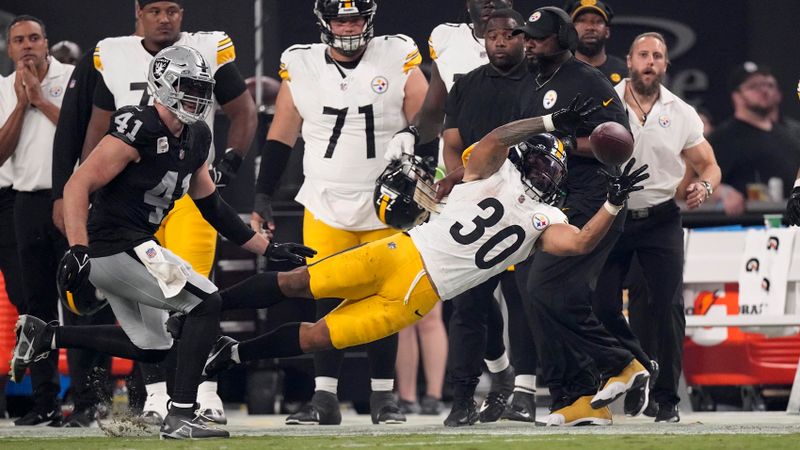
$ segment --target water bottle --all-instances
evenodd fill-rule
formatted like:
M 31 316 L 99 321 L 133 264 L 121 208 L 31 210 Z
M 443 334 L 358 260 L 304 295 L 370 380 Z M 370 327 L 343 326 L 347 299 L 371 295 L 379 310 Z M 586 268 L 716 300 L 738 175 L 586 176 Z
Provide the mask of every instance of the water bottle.
M 768 194 L 771 201 L 776 202 L 784 202 L 783 191 L 783 182 L 781 178 L 775 177 L 771 177 L 768 181 Z

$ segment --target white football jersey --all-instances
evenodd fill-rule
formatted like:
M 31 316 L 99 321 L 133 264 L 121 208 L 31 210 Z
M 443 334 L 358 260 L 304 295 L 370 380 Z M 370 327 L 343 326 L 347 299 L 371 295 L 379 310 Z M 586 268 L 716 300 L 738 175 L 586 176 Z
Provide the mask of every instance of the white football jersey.
M 446 300 L 482 283 L 513 265 L 523 261 L 533 252 L 535 242 L 544 230 L 553 223 L 567 223 L 567 218 L 559 209 L 534 200 L 526 194 L 520 173 L 510 161 L 506 160 L 499 170 L 488 178 L 459 184 L 454 187 L 440 215 L 428 222 L 408 231 L 421 256 L 428 274 L 442 299 Z
M 135 36 L 105 38 L 97 44 L 94 55 L 94 66 L 102 74 L 104 82 L 114 97 L 116 109 L 129 105 L 153 105 L 153 98 L 148 94 L 147 81 L 147 72 L 153 56 L 143 46 L 141 37 Z M 212 32 L 182 32 L 175 45 L 186 45 L 194 48 L 202 54 L 209 66 L 213 77 L 220 67 L 235 60 L 235 48 L 231 39 L 224 32 L 214 31 Z M 206 116 L 205 120 L 213 133 L 214 127 L 214 108 Z M 214 161 L 213 140 L 208 162 Z
M 376 179 L 386 166 L 384 156 L 386 145 L 395 133 L 408 125 L 403 110 L 405 84 L 409 74 L 421 61 L 419 50 L 412 39 L 402 34 L 374 37 L 369 43 L 360 61 L 354 69 L 348 70 L 335 62 L 328 56 L 326 44 L 296 45 L 288 48 L 281 57 L 280 77 L 288 83 L 296 107 L 303 120 L 302 134 L 305 144 L 303 167 L 305 179 L 296 199 L 318 218 L 330 226 L 346 230 L 357 231 L 387 228 L 377 217 L 371 202 Z
M 431 58 L 435 61 L 439 72 L 448 92 L 449 92 L 458 76 L 466 74 L 476 68 L 489 62 L 484 43 L 484 39 L 479 39 L 474 36 L 472 24 L 462 23 L 445 23 L 435 27 L 429 38 L 429 49 Z

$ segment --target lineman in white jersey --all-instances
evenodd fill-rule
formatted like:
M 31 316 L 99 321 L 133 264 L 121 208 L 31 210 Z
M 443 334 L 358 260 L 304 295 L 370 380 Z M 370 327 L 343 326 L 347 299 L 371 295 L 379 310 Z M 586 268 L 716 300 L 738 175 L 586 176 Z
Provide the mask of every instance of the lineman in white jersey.
M 384 152 L 387 143 L 394 133 L 403 128 L 419 109 L 427 88 L 427 83 L 418 66 L 422 58 L 413 39 L 403 35 L 373 36 L 373 20 L 377 5 L 374 0 L 316 0 L 314 9 L 323 43 L 291 46 L 282 54 L 280 74 L 282 82 L 277 98 L 275 115 L 263 151 L 252 219 L 252 228 L 274 230 L 271 201 L 292 148 L 301 132 L 305 145 L 303 165 L 305 180 L 296 198 L 305 208 L 303 231 L 304 242 L 318 251 L 315 262 L 354 246 L 386 237 L 395 233 L 376 217 L 372 203 L 375 180 L 385 168 Z M 311 402 L 286 419 L 288 424 L 341 424 L 341 416 L 337 397 L 338 377 L 344 353 L 337 351 L 315 355 L 315 392 Z M 406 421 L 392 394 L 397 337 L 390 336 L 367 347 L 370 363 L 372 392 L 370 403 L 373 423 L 396 423 Z M 341 302 L 340 296 L 317 303 L 317 315 L 321 318 Z
M 235 64 L 235 48 L 231 39 L 223 32 L 181 32 L 183 13 L 182 0 L 159 1 L 137 0 L 137 18 L 142 27 L 142 36 L 129 36 L 104 39 L 98 43 L 94 56 L 94 65 L 101 75 L 96 88 L 92 113 L 84 145 L 84 160 L 106 131 L 113 111 L 127 105 L 148 105 L 154 103 L 146 88 L 148 65 L 158 51 L 173 45 L 186 45 L 197 49 L 208 63 L 215 81 L 214 94 L 215 105 L 220 105 L 230 121 L 227 139 L 227 149 L 211 171 L 212 179 L 222 187 L 235 176 L 243 157 L 250 148 L 257 124 L 255 105 Z M 216 232 L 204 219 L 190 197 L 184 195 L 167 215 L 156 235 L 159 243 L 185 260 L 201 275 L 208 277 L 213 267 L 217 236 Z M 159 424 L 166 411 L 167 392 L 163 369 L 142 363 L 148 395 L 144 410 L 145 417 Z M 221 401 L 216 393 L 216 381 L 201 383 L 198 398 L 206 416 L 220 423 L 226 423 Z M 205 120 L 213 132 L 214 113 L 207 115 Z M 213 142 L 208 161 L 210 168 L 215 160 Z M 118 123 L 121 129 L 125 128 L 125 123 Z
M 441 299 L 449 299 L 503 271 L 509 266 L 528 258 L 536 248 L 557 255 L 576 255 L 590 252 L 606 233 L 630 192 L 641 188 L 635 185 L 646 178 L 646 165 L 632 172 L 630 162 L 619 176 L 608 175 L 608 200 L 581 230 L 567 223 L 563 212 L 541 201 L 554 195 L 566 174 L 563 146 L 548 147 L 528 144 L 524 141 L 535 134 L 556 129 L 570 134 L 595 108 L 573 101 L 569 107 L 547 116 L 521 120 L 498 127 L 476 144 L 467 164 L 463 183 L 455 187 L 438 217 L 409 231 L 356 247 L 313 264 L 287 272 L 258 274 L 239 285 L 235 300 L 232 292 L 223 293 L 223 302 L 234 301 L 243 307 L 263 307 L 287 298 L 321 298 L 329 296 L 347 297 L 347 301 L 316 323 L 287 323 L 270 333 L 239 343 L 227 337 L 219 338 L 205 367 L 205 373 L 211 375 L 240 362 L 360 345 L 388 335 L 418 321 Z M 515 157 L 513 162 L 509 160 L 509 150 Z

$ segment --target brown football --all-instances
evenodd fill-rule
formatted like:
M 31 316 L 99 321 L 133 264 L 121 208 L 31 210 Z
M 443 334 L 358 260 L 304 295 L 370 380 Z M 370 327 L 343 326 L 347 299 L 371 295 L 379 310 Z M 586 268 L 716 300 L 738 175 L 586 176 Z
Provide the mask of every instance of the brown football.
M 595 157 L 600 161 L 609 165 L 620 165 L 627 161 L 631 156 L 633 152 L 634 142 L 632 134 L 622 125 L 616 122 L 609 121 L 599 125 L 594 129 L 589 138 L 589 142 Z

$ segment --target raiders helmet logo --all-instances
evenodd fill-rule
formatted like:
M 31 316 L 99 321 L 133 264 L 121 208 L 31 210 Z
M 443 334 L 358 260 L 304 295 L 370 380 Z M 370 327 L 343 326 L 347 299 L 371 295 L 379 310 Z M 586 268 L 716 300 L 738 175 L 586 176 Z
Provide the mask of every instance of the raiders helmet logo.
M 160 57 L 154 61 L 153 75 L 156 80 L 162 77 L 170 63 L 170 60 L 166 58 Z

